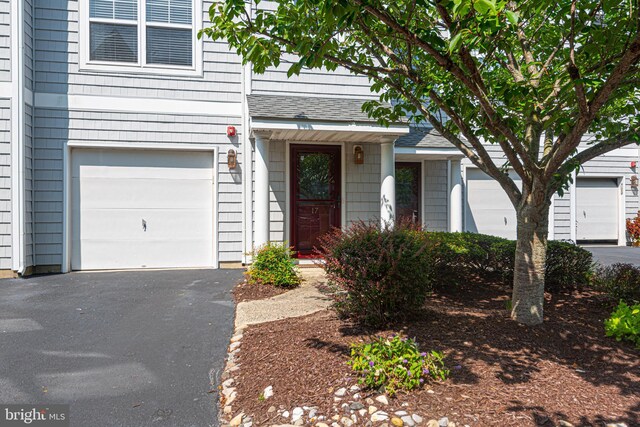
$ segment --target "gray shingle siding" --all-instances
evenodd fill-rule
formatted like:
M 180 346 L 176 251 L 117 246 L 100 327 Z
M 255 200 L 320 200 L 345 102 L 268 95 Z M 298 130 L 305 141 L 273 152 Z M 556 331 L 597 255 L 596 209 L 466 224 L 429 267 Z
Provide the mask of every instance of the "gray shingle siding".
M 11 7 L 10 0 L 0 0 L 0 81 L 7 81 L 11 80 L 11 21 L 11 16 L 10 11 Z
M 36 68 L 36 91 L 50 93 L 135 97 L 148 98 L 164 98 L 188 100 L 203 100 L 223 102 L 241 102 L 241 64 L 239 56 L 229 51 L 228 46 L 224 43 L 207 40 L 203 41 L 203 77 L 189 77 L 162 75 L 80 71 L 79 60 L 79 41 L 88 42 L 88 35 L 79 35 L 78 0 L 42 0 L 36 2 L 35 12 L 36 22 L 35 42 Z M 203 21 L 206 25 L 208 18 L 207 12 L 211 2 L 206 1 L 203 7 Z
M 25 118 L 24 153 L 25 159 L 24 163 L 25 171 L 24 194 L 25 206 L 25 223 L 24 227 L 25 241 L 25 266 L 31 266 L 35 265 L 35 235 L 34 222 L 35 218 L 34 211 L 34 190 L 33 186 L 34 166 L 33 127 L 33 108 L 29 105 L 25 105 Z
M 29 90 L 33 90 L 33 71 L 34 65 L 33 52 L 34 54 L 33 45 L 34 19 L 33 14 L 33 4 L 34 0 L 24 0 L 24 39 L 24 70 L 25 88 Z
M 426 160 L 423 165 L 424 182 L 423 185 L 423 194 L 424 214 L 423 223 L 428 231 L 448 231 L 448 162 L 445 160 L 436 160 L 434 161 Z
M 0 269 L 11 269 L 12 245 L 11 197 L 11 103 L 10 99 L 0 99 Z
M 36 214 L 35 219 L 35 252 L 37 265 L 60 265 L 62 261 L 63 148 L 66 142 L 75 143 L 85 143 L 98 142 L 120 144 L 139 142 L 177 144 L 181 143 L 202 144 L 216 144 L 219 148 L 217 185 L 219 221 L 218 228 L 219 261 L 237 261 L 241 258 L 242 224 L 242 185 L 237 171 L 231 173 L 227 166 L 227 152 L 231 147 L 241 156 L 241 147 L 238 143 L 242 136 L 239 118 L 218 118 L 209 116 L 75 111 L 36 108 L 35 117 L 34 190 Z M 239 132 L 238 138 L 230 141 L 225 134 L 227 125 L 235 125 Z
M 554 214 L 554 240 L 571 240 L 571 200 L 570 193 L 566 192 L 562 197 L 556 193 L 554 200 L 554 206 L 553 210 Z
M 369 221 L 380 217 L 381 153 L 381 149 L 379 144 L 363 144 L 345 143 L 346 167 L 346 191 L 344 203 L 346 203 L 346 224 L 349 225 L 358 220 Z M 353 149 L 354 145 L 362 145 L 365 160 L 364 164 L 357 165 L 352 161 L 353 157 Z

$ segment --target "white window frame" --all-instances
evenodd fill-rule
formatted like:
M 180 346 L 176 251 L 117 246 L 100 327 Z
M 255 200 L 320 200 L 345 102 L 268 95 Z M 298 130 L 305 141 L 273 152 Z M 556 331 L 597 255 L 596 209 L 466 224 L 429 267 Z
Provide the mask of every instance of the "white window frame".
M 192 27 L 194 44 L 192 51 L 192 66 L 188 67 L 174 65 L 146 64 L 146 32 L 147 26 L 161 28 L 190 28 L 187 24 L 146 23 L 146 0 L 137 0 L 138 14 L 138 21 L 133 21 L 113 19 L 90 18 L 90 0 L 79 0 L 79 55 L 80 71 L 86 71 L 149 74 L 202 77 L 203 49 L 203 40 L 197 38 L 197 34 L 203 28 L 202 0 L 192 0 Z M 138 59 L 136 63 L 101 61 L 90 61 L 90 22 L 130 25 L 137 24 L 138 44 Z

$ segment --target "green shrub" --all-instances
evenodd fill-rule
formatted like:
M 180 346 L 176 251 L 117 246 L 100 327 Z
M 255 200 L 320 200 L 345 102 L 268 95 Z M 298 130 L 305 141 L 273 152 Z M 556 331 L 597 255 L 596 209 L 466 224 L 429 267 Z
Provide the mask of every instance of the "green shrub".
M 593 258 L 591 252 L 571 242 L 561 241 L 549 241 L 547 249 L 545 283 L 545 290 L 552 293 L 565 290 L 570 290 L 582 287 L 588 285 L 593 275 L 594 265 Z
M 473 233 L 458 233 L 428 232 L 427 237 L 430 242 L 431 255 L 438 280 L 435 285 L 442 287 L 466 281 L 470 274 L 477 275 L 481 280 L 490 281 L 498 278 L 507 284 L 513 283 L 516 246 L 516 242 L 499 237 Z M 561 241 L 549 241 L 547 249 L 546 278 L 545 290 L 552 293 L 573 289 L 588 284 L 593 274 L 593 261 L 591 252 L 572 243 Z
M 300 285 L 300 278 L 298 270 L 292 257 L 292 253 L 289 247 L 284 244 L 270 242 L 260 248 L 254 253 L 253 262 L 246 273 L 249 283 L 256 284 L 269 284 L 277 287 L 290 288 Z
M 614 338 L 619 341 L 625 340 L 633 343 L 640 349 L 640 304 L 629 306 L 625 302 L 621 301 L 609 319 L 605 320 L 605 327 L 606 335 Z
M 631 264 L 618 263 L 608 266 L 602 266 L 597 269 L 592 280 L 592 286 L 598 290 L 606 293 L 616 301 L 623 300 L 629 304 L 636 303 L 640 303 L 640 268 Z
M 333 294 L 336 308 L 339 314 L 370 326 L 380 327 L 393 320 L 407 316 L 420 309 L 432 287 L 433 273 L 426 242 L 423 233 L 415 227 L 407 224 L 399 224 L 392 228 L 381 229 L 378 223 L 357 222 L 346 230 L 336 230 L 322 237 L 319 253 L 325 260 L 324 267 L 330 284 L 340 291 Z
M 430 379 L 445 380 L 449 375 L 449 371 L 444 367 L 443 354 L 436 351 L 426 352 L 421 352 L 414 340 L 395 336 L 389 339 L 380 337 L 372 342 L 352 345 L 349 364 L 354 371 L 361 375 L 360 382 L 369 388 L 382 389 L 392 396 L 399 390 L 411 391 L 418 388 L 426 381 Z

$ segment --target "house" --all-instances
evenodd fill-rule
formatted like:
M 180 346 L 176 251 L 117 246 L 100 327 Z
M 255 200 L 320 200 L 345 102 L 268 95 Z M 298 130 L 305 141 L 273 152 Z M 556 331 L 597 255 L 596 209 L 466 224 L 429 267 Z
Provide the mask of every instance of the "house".
M 288 80 L 285 66 L 257 75 L 222 43 L 196 39 L 196 32 L 206 24 L 210 1 L 190 0 L 0 0 L 0 269 L 4 276 L 37 272 L 127 268 L 216 267 L 247 263 L 252 248 L 269 240 L 289 242 L 304 256 L 309 254 L 317 236 L 334 226 L 343 227 L 355 221 L 400 216 L 414 218 L 432 230 L 468 230 L 514 237 L 515 216 L 499 186 L 469 164 L 445 139 L 430 129 L 412 129 L 404 122 L 382 128 L 360 111 L 362 102 L 373 97 L 367 79 L 340 70 L 333 72 L 308 71 Z M 639 210 L 636 173 L 637 147 L 628 147 L 598 158 L 585 166 L 566 195 L 555 197 L 551 215 L 553 238 L 625 244 L 624 219 Z

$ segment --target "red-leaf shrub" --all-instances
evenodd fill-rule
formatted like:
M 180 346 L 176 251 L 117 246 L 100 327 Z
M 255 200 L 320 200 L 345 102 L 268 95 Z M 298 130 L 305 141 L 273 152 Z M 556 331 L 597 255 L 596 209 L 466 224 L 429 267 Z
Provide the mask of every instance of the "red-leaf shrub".
M 398 224 L 393 228 L 388 227 L 381 229 L 378 223 L 357 222 L 346 230 L 335 230 L 322 238 L 319 253 L 325 260 L 324 266 L 330 285 L 334 285 L 339 292 L 334 293 L 335 305 L 338 313 L 370 326 L 380 327 L 396 319 L 404 317 L 420 309 L 432 288 L 433 278 L 432 264 L 429 260 L 428 242 L 421 230 L 416 226 L 408 224 Z
M 639 211 L 635 218 L 626 220 L 626 229 L 631 241 L 634 246 L 640 246 L 640 211 Z

